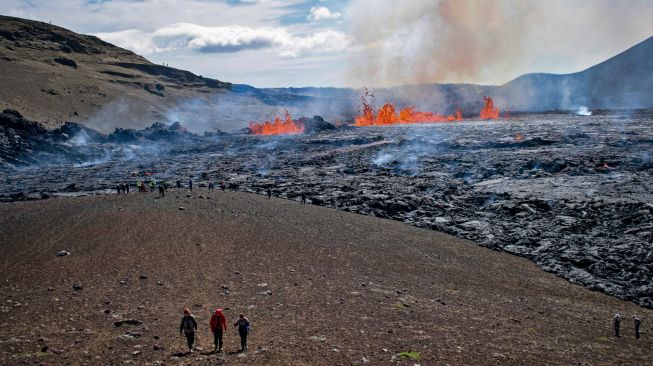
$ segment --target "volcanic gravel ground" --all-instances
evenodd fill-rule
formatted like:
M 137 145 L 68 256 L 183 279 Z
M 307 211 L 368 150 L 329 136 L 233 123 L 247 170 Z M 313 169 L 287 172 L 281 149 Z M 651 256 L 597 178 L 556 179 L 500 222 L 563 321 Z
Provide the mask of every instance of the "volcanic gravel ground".
M 135 182 L 147 172 L 155 179 L 173 182 L 179 178 L 185 183 L 190 176 L 200 188 L 222 179 L 234 189 L 262 193 L 269 187 L 275 196 L 298 200 L 301 193 L 306 193 L 309 202 L 358 213 L 399 220 L 415 226 L 434 229 L 472 240 L 484 246 L 527 257 L 546 270 L 590 288 L 630 300 L 649 308 L 653 307 L 653 197 L 652 190 L 653 114 L 650 110 L 585 116 L 562 114 L 528 115 L 501 120 L 364 128 L 343 128 L 314 135 L 276 136 L 252 136 L 232 135 L 198 138 L 196 142 L 183 144 L 89 145 L 77 137 L 71 144 L 88 153 L 88 159 L 64 164 L 43 164 L 17 169 L 7 167 L 2 171 L 5 183 L 0 192 L 6 199 L 39 198 L 43 195 L 77 195 L 92 192 L 109 192 L 117 182 Z
M 652 311 L 575 285 L 542 270 L 525 259 L 487 249 L 448 235 L 392 221 L 246 193 L 169 191 L 164 199 L 150 193 L 7 203 L 0 206 L 0 243 L 3 254 L 0 275 L 0 364 L 124 365 L 185 364 L 358 365 L 366 364 L 429 365 L 495 364 L 500 365 L 580 365 L 651 364 L 653 360 L 651 333 Z M 243 311 L 253 323 L 249 351 L 241 355 L 235 330 L 228 330 L 224 354 L 210 354 L 209 314 L 217 307 L 223 307 L 230 321 Z M 187 356 L 178 329 L 182 307 L 190 307 L 199 322 L 199 351 Z M 610 320 L 615 311 L 625 315 L 621 338 L 612 337 Z M 635 341 L 631 314 L 642 316 L 642 339 Z M 134 323 L 116 326 L 116 322 L 128 320 Z M 400 356 L 405 351 L 419 360 Z M 63 249 L 71 254 L 57 256 Z

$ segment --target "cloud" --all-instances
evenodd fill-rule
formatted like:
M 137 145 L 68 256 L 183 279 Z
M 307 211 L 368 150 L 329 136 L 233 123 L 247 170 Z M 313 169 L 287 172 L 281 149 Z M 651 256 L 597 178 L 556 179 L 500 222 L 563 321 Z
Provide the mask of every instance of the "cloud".
M 179 23 L 157 29 L 149 33 L 134 29 L 105 33 L 94 34 L 102 39 L 141 54 L 150 54 L 159 52 L 183 49 L 189 49 L 204 53 L 232 53 L 244 50 L 260 49 L 267 48 L 272 49 L 277 55 L 287 57 L 298 57 L 306 54 L 344 51 L 351 47 L 355 42 L 352 37 L 344 33 L 332 30 L 325 30 L 306 35 L 294 35 L 284 28 L 274 27 L 260 27 L 232 26 L 208 27 L 190 23 Z
M 153 42 L 152 38 L 148 36 L 148 34 L 140 30 L 134 29 L 105 33 L 95 33 L 95 35 L 107 42 L 114 44 L 123 48 L 128 49 L 140 54 L 146 54 L 166 51 L 166 49 L 159 47 Z
M 337 19 L 343 15 L 339 12 L 331 12 L 327 7 L 319 6 L 314 6 L 310 10 L 310 14 L 307 16 L 307 20 L 316 21 L 324 20 Z

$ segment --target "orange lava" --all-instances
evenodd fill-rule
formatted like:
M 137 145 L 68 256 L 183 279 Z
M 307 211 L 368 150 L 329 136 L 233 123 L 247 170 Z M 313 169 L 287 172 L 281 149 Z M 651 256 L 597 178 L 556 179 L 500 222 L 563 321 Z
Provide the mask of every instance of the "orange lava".
M 430 123 L 458 121 L 463 120 L 461 111 L 457 110 L 454 115 L 443 115 L 435 113 L 417 111 L 414 107 L 410 106 L 403 108 L 397 113 L 395 106 L 391 103 L 386 103 L 375 113 L 372 103 L 374 95 L 367 91 L 361 98 L 362 106 L 362 115 L 355 118 L 355 126 L 365 126 L 384 125 L 403 124 Z
M 250 122 L 249 127 L 252 133 L 252 134 L 263 135 L 296 134 L 304 132 L 304 126 L 302 122 L 292 120 L 288 111 L 286 110 L 284 114 L 284 121 L 279 116 L 275 116 L 274 121 L 267 121 L 260 123 L 254 122 Z
M 483 119 L 495 119 L 499 118 L 499 109 L 495 107 L 492 98 L 484 96 L 485 106 L 481 111 L 480 114 L 480 118 Z

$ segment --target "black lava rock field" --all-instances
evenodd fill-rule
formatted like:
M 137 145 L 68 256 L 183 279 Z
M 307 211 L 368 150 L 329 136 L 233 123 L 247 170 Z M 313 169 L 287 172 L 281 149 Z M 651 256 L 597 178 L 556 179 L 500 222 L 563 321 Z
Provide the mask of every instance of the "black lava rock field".
M 13 113 L 4 113 L 0 134 L 0 200 L 9 201 L 47 198 L 59 196 L 116 193 L 116 184 L 129 183 L 134 190 L 137 180 L 165 182 L 172 188 L 179 179 L 186 186 L 190 179 L 198 189 L 206 189 L 212 181 L 218 190 L 224 182 L 224 188 L 262 194 L 270 190 L 273 196 L 299 201 L 303 195 L 308 203 L 405 222 L 410 225 L 442 231 L 471 240 L 483 246 L 529 258 L 544 269 L 577 283 L 653 309 L 653 111 L 596 111 L 591 117 L 560 113 L 518 115 L 498 120 L 376 127 L 342 127 L 305 134 L 278 136 L 214 133 L 201 136 L 188 133 L 181 125 L 156 125 L 142 131 L 119 130 L 108 136 L 70 124 L 49 132 Z

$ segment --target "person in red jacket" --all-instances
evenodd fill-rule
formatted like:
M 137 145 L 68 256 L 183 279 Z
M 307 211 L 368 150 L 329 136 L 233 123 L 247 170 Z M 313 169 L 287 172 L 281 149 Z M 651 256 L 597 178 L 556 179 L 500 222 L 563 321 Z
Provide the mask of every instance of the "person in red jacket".
M 226 318 L 224 314 L 222 309 L 216 309 L 215 313 L 211 316 L 210 321 L 210 328 L 213 333 L 214 337 L 215 352 L 221 352 L 223 344 L 223 335 L 227 328 L 226 325 Z

